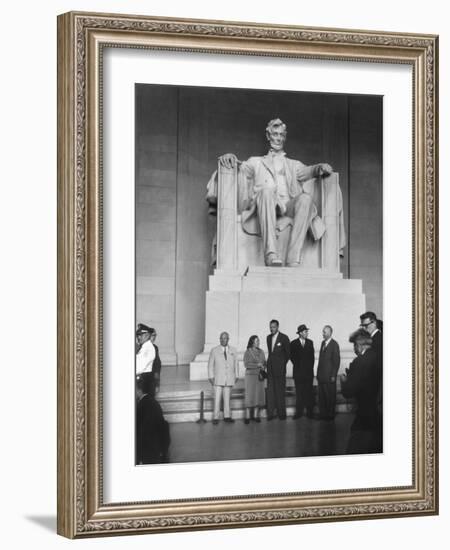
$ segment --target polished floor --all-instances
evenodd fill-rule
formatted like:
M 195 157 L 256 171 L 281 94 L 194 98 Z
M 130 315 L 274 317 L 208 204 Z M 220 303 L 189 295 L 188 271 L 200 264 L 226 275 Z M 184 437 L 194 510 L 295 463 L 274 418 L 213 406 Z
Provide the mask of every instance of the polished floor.
M 348 437 L 354 414 L 346 413 L 337 415 L 334 421 L 313 420 L 303 417 L 297 420 L 290 418 L 284 421 L 275 419 L 270 422 L 264 419 L 259 423 L 252 422 L 247 426 L 241 419 L 232 424 L 221 422 L 215 426 L 210 422 L 205 423 L 185 422 L 170 424 L 171 441 L 170 452 L 170 463 L 255 459 L 266 458 L 324 456 L 345 454 Z
M 239 391 L 243 391 L 244 380 L 239 380 L 233 389 L 232 400 L 232 414 L 238 417 L 232 425 L 222 421 L 214 426 L 211 421 L 200 423 L 193 421 L 178 421 L 177 417 L 183 417 L 176 411 L 185 407 L 189 393 L 199 394 L 203 390 L 207 396 L 211 393 L 211 387 L 208 381 L 189 381 L 189 365 L 183 365 L 178 367 L 165 368 L 161 374 L 161 388 L 157 397 L 170 424 L 171 443 L 170 448 L 170 462 L 177 463 L 291 457 L 328 456 L 345 454 L 351 425 L 355 416 L 345 407 L 340 407 L 347 412 L 338 413 L 334 421 L 313 420 L 303 417 L 295 421 L 289 416 L 284 422 L 276 419 L 269 422 L 264 417 L 260 423 L 252 422 L 248 425 L 244 424 L 242 417 L 244 413 L 243 405 L 239 400 Z M 293 386 L 293 380 L 288 379 L 287 387 Z M 195 410 L 195 420 L 199 419 L 199 411 Z M 292 416 L 294 409 L 288 406 Z M 287 401 L 292 401 L 292 395 Z

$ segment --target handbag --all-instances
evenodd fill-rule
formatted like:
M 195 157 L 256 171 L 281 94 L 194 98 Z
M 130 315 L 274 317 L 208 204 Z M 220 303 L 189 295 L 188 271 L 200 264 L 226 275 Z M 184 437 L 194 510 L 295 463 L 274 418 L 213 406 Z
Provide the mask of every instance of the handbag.
M 263 380 L 267 379 L 267 373 L 265 369 L 264 368 L 260 368 L 258 375 L 258 379 L 261 381 L 265 381 Z

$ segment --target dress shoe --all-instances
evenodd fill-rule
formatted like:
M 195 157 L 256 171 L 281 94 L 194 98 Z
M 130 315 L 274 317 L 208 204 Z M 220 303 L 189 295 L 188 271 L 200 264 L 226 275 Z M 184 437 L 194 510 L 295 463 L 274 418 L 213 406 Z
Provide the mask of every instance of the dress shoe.
M 286 418 L 286 415 L 281 415 L 283 416 L 279 416 L 279 420 L 283 421 L 286 420 L 287 416 Z
M 295 420 L 296 420 L 302 417 L 304 415 L 300 414 L 297 414 L 293 415 L 292 419 Z
M 261 418 L 259 417 L 255 417 L 257 418 L 253 418 L 254 422 L 259 423 L 261 422 Z
M 274 416 L 267 416 L 267 421 L 270 421 L 274 419 Z
M 233 423 L 236 421 L 230 417 L 226 418 L 224 418 L 224 422 L 229 423 Z
M 247 425 L 250 423 L 250 419 L 246 418 L 244 420 L 244 424 L 248 424 Z
M 213 425 L 217 425 L 219 422 L 219 420 L 217 419 L 213 419 L 212 422 Z

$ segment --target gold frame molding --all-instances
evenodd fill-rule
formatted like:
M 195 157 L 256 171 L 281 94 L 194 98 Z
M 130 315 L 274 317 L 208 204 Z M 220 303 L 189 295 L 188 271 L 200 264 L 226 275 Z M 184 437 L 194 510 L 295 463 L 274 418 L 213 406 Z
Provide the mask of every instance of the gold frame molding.
M 72 12 L 58 16 L 58 533 L 71 538 L 92 536 L 255 526 L 280 524 L 438 514 L 438 311 L 437 307 L 438 223 L 437 123 L 438 109 L 438 36 L 430 35 L 344 30 L 246 23 Z M 102 500 L 102 240 L 102 194 L 101 117 L 102 47 L 122 47 L 239 54 L 409 64 L 413 70 L 413 297 L 413 473 L 411 486 L 322 492 L 133 503 L 104 504 Z

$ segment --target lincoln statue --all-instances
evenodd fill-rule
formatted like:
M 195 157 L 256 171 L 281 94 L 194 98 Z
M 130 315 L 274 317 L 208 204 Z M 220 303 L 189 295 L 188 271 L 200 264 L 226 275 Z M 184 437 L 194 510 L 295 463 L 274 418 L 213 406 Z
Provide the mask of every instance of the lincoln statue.
M 315 241 L 321 239 L 327 228 L 320 216 L 314 198 L 314 188 L 319 178 L 330 175 L 333 170 L 329 164 L 323 163 L 307 166 L 299 161 L 288 158 L 284 150 L 287 134 L 287 126 L 277 117 L 269 122 L 266 129 L 266 136 L 270 146 L 267 154 L 263 156 L 254 156 L 241 163 L 234 154 L 228 153 L 219 157 L 219 166 L 228 169 L 236 169 L 238 180 L 238 207 L 244 232 L 251 235 L 258 235 L 262 237 L 265 266 L 279 267 L 283 265 L 294 268 L 301 266 L 301 252 L 308 232 Z M 285 259 L 281 259 L 277 235 L 288 223 L 291 228 Z M 340 229 L 339 250 L 345 246 L 345 236 L 342 212 L 342 195 L 339 187 L 339 225 Z M 216 186 L 213 176 L 208 185 L 207 200 L 212 204 L 217 201 Z

